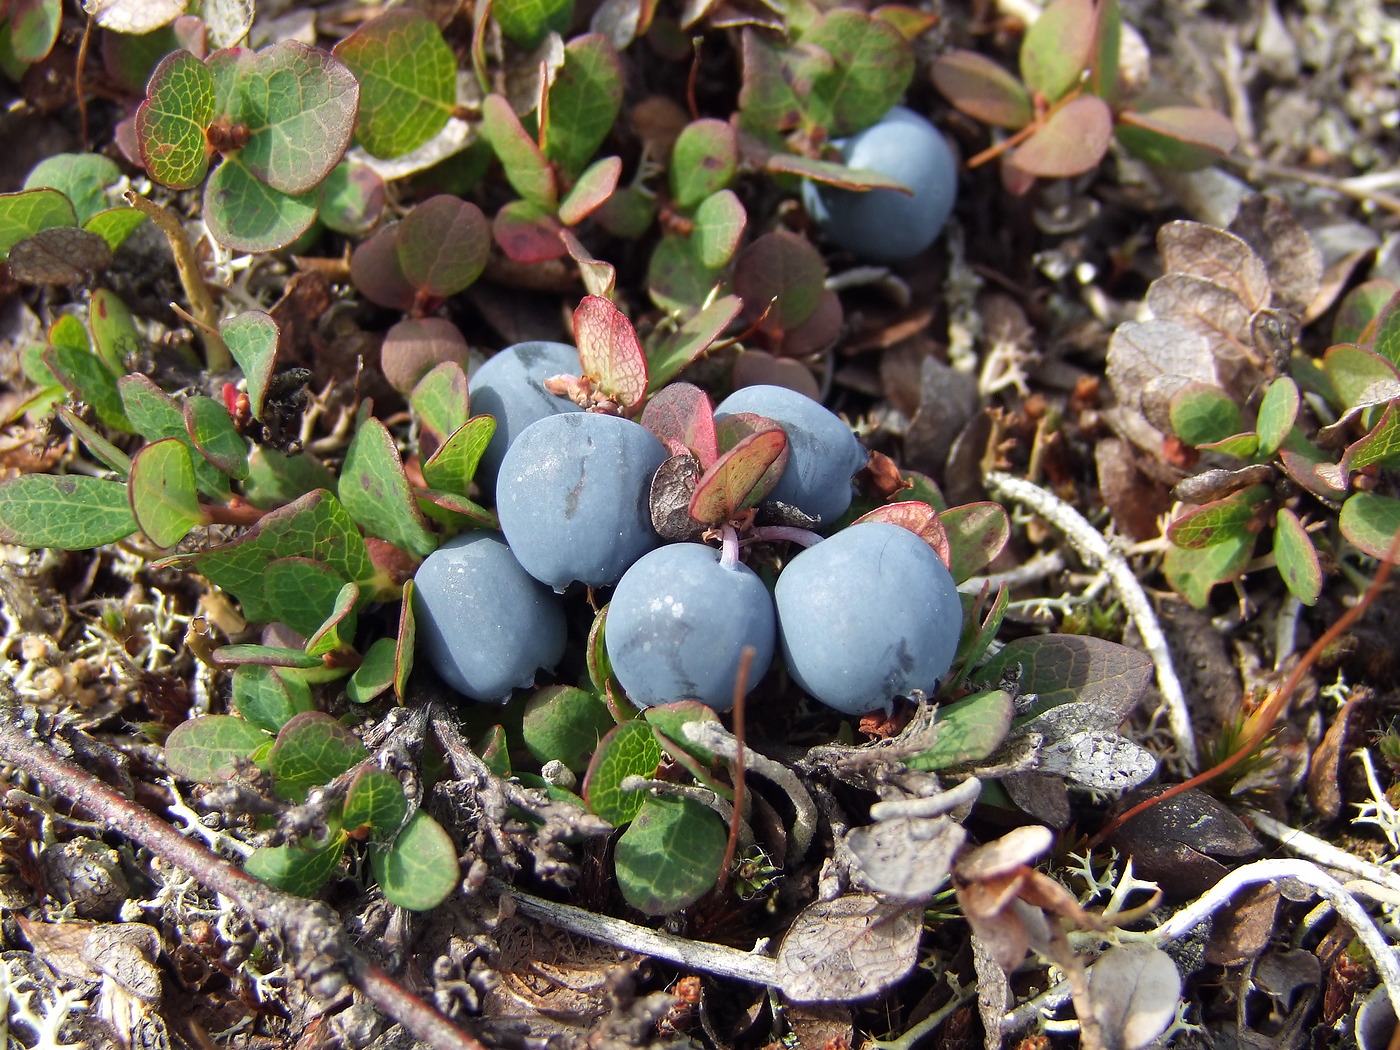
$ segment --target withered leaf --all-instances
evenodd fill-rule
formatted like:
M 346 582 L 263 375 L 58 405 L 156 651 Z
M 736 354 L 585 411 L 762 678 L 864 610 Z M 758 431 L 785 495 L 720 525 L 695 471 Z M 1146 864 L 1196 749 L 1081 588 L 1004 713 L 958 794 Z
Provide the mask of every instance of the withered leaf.
M 1205 338 L 1212 353 L 1229 359 L 1243 354 L 1250 340 L 1249 322 L 1251 314 L 1236 292 L 1208 279 L 1185 273 L 1168 273 L 1153 281 L 1147 290 L 1146 303 L 1156 318 L 1175 322 Z
M 778 984 L 786 996 L 796 1002 L 861 999 L 878 994 L 903 978 L 916 962 L 923 912 L 920 905 L 892 905 L 872 895 L 856 894 L 810 904 L 794 920 L 782 942 L 776 959 Z
M 1165 225 L 1158 231 L 1157 244 L 1165 272 L 1193 274 L 1232 290 L 1250 312 L 1268 306 L 1272 297 L 1268 273 L 1264 263 L 1247 242 L 1236 235 L 1206 224 L 1185 220 L 1178 220 Z
M 1263 260 L 1272 290 L 1272 302 L 1274 306 L 1288 311 L 1297 317 L 1302 317 L 1320 290 L 1323 272 L 1323 258 L 1318 246 L 1280 199 L 1255 193 L 1242 201 L 1229 230 L 1246 241 Z
M 1170 956 L 1151 945 L 1136 943 L 1115 946 L 1107 950 L 1090 969 L 1089 996 L 1093 1013 L 1100 1025 L 1106 1044 L 1124 1050 L 1140 1050 L 1161 1035 L 1174 1018 L 1182 987 L 1181 976 Z
M 8 263 L 17 280 L 35 284 L 74 285 L 90 280 L 108 267 L 112 259 L 112 252 L 106 241 L 98 235 L 76 227 L 53 227 L 38 232 L 16 243 L 10 250 Z
M 1048 828 L 1036 825 L 1027 825 L 1010 831 L 998 839 L 961 856 L 956 866 L 956 872 L 960 881 L 984 881 L 1008 874 L 1020 867 L 1032 863 L 1050 849 L 1054 841 L 1054 833 Z
M 954 857 L 965 841 L 966 834 L 962 826 L 945 815 L 933 819 L 902 817 L 878 821 L 871 825 L 853 830 L 847 837 L 847 845 L 858 865 L 856 877 L 870 891 L 903 901 L 918 902 L 929 899 L 947 879 Z
M 684 541 L 696 538 L 704 529 L 690 516 L 689 509 L 691 500 L 701 473 L 699 462 L 693 455 L 675 455 L 664 461 L 653 476 L 650 492 L 650 510 L 653 526 L 662 537 L 672 541 Z
M 1007 973 L 1000 965 L 991 946 L 975 933 L 972 938 L 973 961 L 977 979 L 978 1006 L 985 1033 L 984 1046 L 987 1050 L 1000 1050 L 1004 1042 L 1003 1033 L 1004 1016 L 1012 1001 L 1012 994 Z
M 1017 807 L 1030 816 L 1057 830 L 1062 830 L 1068 826 L 1072 817 L 1067 788 L 1063 778 L 1034 772 L 1009 774 L 999 781 Z
M 1114 393 L 1121 404 L 1130 408 L 1140 408 L 1140 393 L 1151 380 L 1163 375 L 1177 375 L 1204 383 L 1218 385 L 1215 361 L 1208 344 L 1202 336 L 1173 322 L 1155 320 L 1144 322 L 1131 322 L 1120 325 L 1110 338 L 1107 360 L 1107 374 Z
M 1040 752 L 1040 772 L 1050 774 L 1058 774 L 1078 784 L 1101 790 L 1123 791 L 1142 784 L 1156 772 L 1157 762 L 1150 752 L 1128 739 L 1111 732 L 1083 731 L 1046 745 Z

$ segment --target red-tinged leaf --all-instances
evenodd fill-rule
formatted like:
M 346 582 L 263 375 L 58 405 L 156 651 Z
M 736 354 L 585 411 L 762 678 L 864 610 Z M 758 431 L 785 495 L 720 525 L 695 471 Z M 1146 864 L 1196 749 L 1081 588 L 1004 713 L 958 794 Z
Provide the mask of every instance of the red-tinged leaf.
M 914 41 L 938 22 L 938 15 L 901 4 L 887 4 L 877 8 L 872 12 L 873 16 L 886 22 L 892 26 L 908 41 Z
M 647 403 L 640 421 L 669 447 L 674 454 L 691 453 L 699 460 L 702 471 L 712 467 L 719 456 L 712 404 L 704 391 L 692 384 L 680 382 L 665 386 Z
M 1154 165 L 1168 169 L 1189 171 L 1209 166 L 1234 150 L 1239 141 L 1238 132 L 1227 116 L 1214 110 L 1192 107 L 1165 107 L 1143 113 L 1129 111 L 1118 114 L 1117 136 L 1128 151 Z
M 645 396 L 647 384 L 647 366 L 645 357 L 631 322 L 612 302 L 603 297 L 590 295 L 584 298 L 574 313 L 575 334 L 584 374 L 595 381 L 598 389 L 625 408 L 639 404 Z
M 492 221 L 492 236 L 501 249 L 512 261 L 529 265 L 558 258 L 566 254 L 566 247 L 560 236 L 562 229 L 554 215 L 525 200 L 517 200 L 503 206 Z
M 787 435 L 780 427 L 748 435 L 717 460 L 700 479 L 691 502 L 690 514 L 697 521 L 705 524 L 718 525 L 761 501 L 777 483 L 787 463 L 788 451 Z
M 375 304 L 390 309 L 407 311 L 412 308 L 417 292 L 404 274 L 398 255 L 398 223 L 382 228 L 367 240 L 360 243 L 351 255 L 350 265 L 351 279 L 358 291 Z
M 904 528 L 918 536 L 929 545 L 946 565 L 951 564 L 951 549 L 947 532 L 937 511 L 927 504 L 919 501 L 904 501 L 883 505 L 857 518 L 855 523 L 870 521 L 886 522 Z
M 913 192 L 907 185 L 887 175 L 868 169 L 852 168 L 836 162 L 820 160 L 793 154 L 774 153 L 764 158 L 764 166 L 770 173 L 797 175 L 819 182 L 851 190 L 890 189 L 910 196 Z
M 579 273 L 588 294 L 611 298 L 615 287 L 616 279 L 616 270 L 612 264 L 595 258 L 569 229 L 562 229 L 559 235 L 569 255 L 579 267 Z
M 979 502 L 949 509 L 940 513 L 940 518 L 948 535 L 950 546 L 950 569 L 955 580 L 960 583 L 975 574 L 999 555 L 1010 538 L 1010 520 L 1004 508 L 999 504 L 991 502 Z
M 1009 71 L 991 58 L 969 50 L 955 50 L 939 57 L 933 64 L 931 74 L 935 87 L 959 110 L 986 124 L 1011 129 L 1018 129 L 1030 123 L 1034 115 L 1033 103 L 1023 84 Z
M 1067 103 L 1048 118 L 1044 125 L 1011 154 L 1011 161 L 1015 166 L 1033 175 L 1050 178 L 1072 177 L 1090 171 L 1099 164 L 1107 150 L 1113 133 L 1113 115 L 1107 104 L 1096 96 L 1082 96 Z
M 525 129 L 506 98 L 493 94 L 482 102 L 482 134 L 490 144 L 503 165 L 507 179 L 521 197 L 544 210 L 553 212 L 558 206 L 557 187 L 554 172 L 538 145 Z
M 1052 103 L 1062 98 L 1079 82 L 1090 63 L 1095 43 L 1094 0 L 1053 0 L 1031 26 L 1024 37 L 1020 54 L 1020 67 L 1022 79 L 1029 90 Z
M 433 297 L 445 297 L 456 294 L 472 284 L 484 269 L 489 253 L 490 238 L 486 219 L 477 205 L 448 194 L 442 194 L 430 198 L 414 207 L 398 226 L 397 245 L 398 261 L 407 280 L 420 291 Z
M 1268 486 L 1256 485 L 1191 510 L 1175 520 L 1168 528 L 1168 538 L 1178 546 L 1189 549 L 1197 549 L 1221 543 L 1235 535 L 1257 534 L 1261 525 L 1260 515 L 1262 507 L 1271 496 Z
M 821 255 L 806 237 L 787 231 L 776 231 L 757 238 L 739 257 L 734 276 L 734 291 L 743 299 L 745 317 L 755 321 L 768 312 L 762 323 L 764 330 L 777 334 L 801 324 L 816 310 L 825 287 L 826 267 Z
M 622 170 L 622 160 L 614 156 L 599 160 L 586 169 L 560 204 L 558 214 L 560 221 L 569 226 L 579 223 L 607 200 L 615 190 Z
M 754 434 L 766 431 L 781 426 L 775 420 L 750 412 L 739 412 L 728 414 L 715 422 L 718 447 L 722 454 L 737 446 L 740 441 Z

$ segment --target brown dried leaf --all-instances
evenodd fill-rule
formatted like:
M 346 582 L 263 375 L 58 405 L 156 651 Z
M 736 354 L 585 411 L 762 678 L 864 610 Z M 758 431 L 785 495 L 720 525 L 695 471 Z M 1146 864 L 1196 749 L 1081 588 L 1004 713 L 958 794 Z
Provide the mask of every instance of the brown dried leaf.
M 1032 863 L 1051 848 L 1054 842 L 1054 833 L 1048 828 L 1036 825 L 1029 825 L 1011 830 L 1000 838 L 961 856 L 955 870 L 960 881 L 984 881 L 1014 872 L 1017 868 Z
M 1165 272 L 1189 273 L 1216 283 L 1234 292 L 1250 312 L 1268 306 L 1271 298 L 1271 285 L 1266 265 L 1245 240 L 1234 234 L 1206 224 L 1185 220 L 1178 220 L 1165 225 L 1158 231 L 1157 244 Z
M 1062 830 L 1069 825 L 1072 815 L 1069 802 L 1068 791 L 1064 778 L 1032 772 L 1010 774 L 1001 778 L 1000 782 L 1016 805 L 1028 815 L 1057 830 Z
M 978 1008 L 985 1032 L 984 1043 L 985 1050 L 1000 1050 L 1003 1044 L 1003 1017 L 1013 1001 L 1007 972 L 999 963 L 991 945 L 974 932 L 972 939 L 973 960 L 977 981 Z
M 1143 393 L 1153 381 L 1165 374 L 1219 386 L 1214 357 L 1205 338 L 1173 322 L 1154 320 L 1146 322 L 1130 322 L 1120 325 L 1110 337 L 1106 368 L 1109 381 L 1120 407 L 1141 417 L 1144 411 Z M 1149 445 L 1144 449 L 1155 454 L 1160 450 Z
M 1352 744 L 1361 744 L 1356 738 L 1364 728 L 1363 716 L 1375 696 L 1371 689 L 1358 689 L 1353 691 L 1331 722 L 1321 742 L 1313 753 L 1309 766 L 1307 780 L 1308 798 L 1314 809 L 1325 819 L 1334 819 L 1341 814 L 1343 800 L 1341 791 L 1346 756 L 1352 752 Z
M 1170 509 L 1171 501 L 1165 486 L 1138 468 L 1134 451 L 1130 443 L 1114 438 L 1099 441 L 1095 451 L 1100 491 L 1120 531 L 1134 541 L 1144 542 L 1159 536 L 1158 518 Z
M 1255 193 L 1243 200 L 1228 230 L 1249 244 L 1264 262 L 1272 291 L 1272 305 L 1301 318 L 1319 292 L 1323 274 L 1322 255 L 1313 239 L 1280 199 Z
M 1262 884 L 1245 889 L 1233 899 L 1233 907 L 1217 915 L 1205 953 L 1206 961 L 1215 965 L 1238 966 L 1247 964 L 1261 953 L 1273 937 L 1280 898 L 1280 892 L 1270 884 Z
M 888 905 L 872 895 L 845 895 L 830 901 L 819 901 L 805 908 L 794 920 L 782 942 L 776 959 L 777 981 L 784 994 L 794 1002 L 842 1001 L 868 998 L 894 985 L 915 965 L 923 913 L 922 906 Z
M 112 251 L 106 241 L 98 235 L 76 227 L 53 227 L 40 231 L 18 242 L 10 249 L 8 265 L 15 278 L 23 282 L 68 286 L 88 281 L 107 268 L 112 259 Z
M 1108 841 L 1122 852 L 1133 856 L 1136 873 L 1160 884 L 1169 899 L 1180 900 L 1203 894 L 1228 871 L 1215 857 L 1237 858 L 1256 851 L 1260 847 L 1241 820 L 1221 803 L 1194 787 L 1156 804 L 1118 829 Z M 1125 809 L 1163 791 L 1165 787 L 1129 792 L 1115 809 Z
M 1181 976 L 1172 958 L 1160 949 L 1146 944 L 1137 943 L 1110 947 L 1090 969 L 1089 1000 L 1107 1045 L 1124 1050 L 1141 1050 L 1164 1032 L 1174 1017 L 1182 988 Z
M 934 819 L 901 817 L 881 821 L 852 831 L 847 838 L 847 845 L 858 864 L 855 876 L 867 889 L 902 901 L 921 902 L 930 898 L 947 879 L 954 856 L 964 843 L 966 834 L 962 826 L 945 815 Z
M 1227 358 L 1240 355 L 1250 343 L 1250 312 L 1235 292 L 1211 280 L 1185 273 L 1168 273 L 1152 282 L 1147 291 L 1146 302 L 1156 319 L 1175 322 L 1204 337 L 1213 352 Z

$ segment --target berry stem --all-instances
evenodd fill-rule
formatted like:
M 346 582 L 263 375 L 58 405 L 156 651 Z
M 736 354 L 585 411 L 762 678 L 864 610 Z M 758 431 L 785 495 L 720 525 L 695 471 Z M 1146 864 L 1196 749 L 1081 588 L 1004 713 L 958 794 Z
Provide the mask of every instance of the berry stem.
M 725 569 L 734 570 L 739 566 L 739 546 L 737 530 L 731 525 L 727 524 L 722 527 L 722 542 L 721 555 L 719 564 Z
M 811 547 L 825 538 L 813 531 L 792 526 L 757 526 L 750 531 L 750 535 L 754 541 L 786 541 L 796 543 L 803 547 Z

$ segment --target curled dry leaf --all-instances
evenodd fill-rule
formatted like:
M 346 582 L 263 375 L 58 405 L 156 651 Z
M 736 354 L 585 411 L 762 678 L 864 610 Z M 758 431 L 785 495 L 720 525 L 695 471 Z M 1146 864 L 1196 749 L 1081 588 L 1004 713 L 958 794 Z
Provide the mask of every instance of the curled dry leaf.
M 1023 866 L 1031 863 L 1050 849 L 1054 841 L 1054 833 L 1048 828 L 1036 825 L 1027 825 L 1013 830 L 998 839 L 965 854 L 959 860 L 955 870 L 959 879 L 965 881 L 987 881 L 1010 873 Z
M 810 905 L 797 916 L 783 939 L 776 958 L 778 985 L 788 998 L 796 1002 L 863 999 L 877 994 L 898 982 L 915 965 L 923 912 L 922 906 L 886 904 L 873 895 L 848 895 Z
M 965 841 L 966 834 L 962 826 L 945 815 L 933 819 L 898 817 L 853 830 L 847 837 L 847 845 L 857 865 L 856 878 L 871 891 L 903 901 L 920 902 L 929 899 L 947 879 L 954 857 Z
M 1112 947 L 1091 967 L 1089 991 L 1093 1012 L 1108 1045 L 1125 1050 L 1141 1050 L 1164 1032 L 1174 1017 L 1182 986 L 1181 978 L 1174 962 L 1165 952 L 1149 945 L 1137 943 Z

